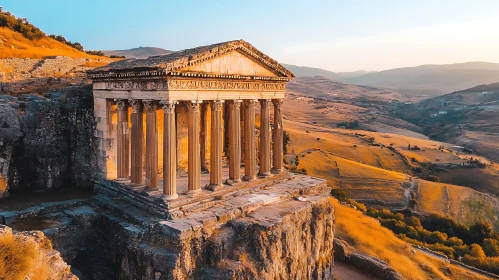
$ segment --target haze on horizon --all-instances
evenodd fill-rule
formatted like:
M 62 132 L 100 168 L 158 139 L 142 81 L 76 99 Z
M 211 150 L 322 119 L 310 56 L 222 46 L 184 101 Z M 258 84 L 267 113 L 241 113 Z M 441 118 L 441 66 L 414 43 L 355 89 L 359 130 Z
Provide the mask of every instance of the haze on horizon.
M 126 49 L 142 46 L 160 47 L 171 50 L 176 50 L 236 39 L 244 39 L 282 63 L 321 68 L 333 71 L 380 70 L 426 64 L 444 64 L 474 61 L 499 62 L 499 34 L 496 30 L 499 25 L 499 1 L 489 0 L 465 1 L 396 1 L 392 0 L 378 1 L 359 0 L 353 1 L 183 1 L 174 2 L 145 0 L 139 2 L 130 0 L 114 1 L 59 1 L 55 0 L 37 1 L 0 1 L 1 7 L 19 17 L 24 17 L 48 34 L 62 35 L 72 41 L 79 41 L 86 49 L 99 50 Z

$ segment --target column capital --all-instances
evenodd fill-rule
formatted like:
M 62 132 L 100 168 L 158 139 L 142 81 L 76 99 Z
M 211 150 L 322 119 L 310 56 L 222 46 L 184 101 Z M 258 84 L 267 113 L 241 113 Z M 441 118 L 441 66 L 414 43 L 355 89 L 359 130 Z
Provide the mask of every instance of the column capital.
M 164 101 L 166 100 L 158 102 L 162 105 L 162 107 L 164 110 L 165 114 L 173 114 L 175 111 L 175 105 L 179 103 L 176 101 Z
M 127 100 L 125 99 L 115 99 L 117 106 L 117 110 L 120 111 L 125 111 L 127 108 Z
M 250 108 L 250 107 L 254 107 L 258 101 L 259 100 L 254 99 L 250 99 L 248 100 L 244 100 L 245 105 Z
M 200 104 L 204 101 L 198 100 L 195 100 L 191 101 L 186 101 L 185 103 L 187 106 L 189 111 L 191 111 L 196 112 L 196 113 L 200 111 L 200 107 L 199 104 Z
M 275 107 L 280 109 L 281 105 L 282 105 L 284 100 L 282 99 L 272 99 L 272 103 L 273 103 Z
M 221 111 L 222 109 L 222 105 L 223 107 L 224 100 L 212 100 L 214 101 L 210 101 L 210 106 L 212 111 Z
M 141 104 L 140 100 L 133 99 L 129 99 L 129 104 L 131 104 L 132 108 L 132 112 L 135 113 L 136 113 L 140 112 L 141 108 Z
M 156 102 L 157 101 L 151 100 L 143 100 L 142 102 L 144 105 L 144 109 L 145 107 L 146 112 L 151 113 L 155 111 L 157 107 Z
M 261 99 L 259 100 L 262 108 L 266 108 L 269 107 L 269 106 L 271 102 L 271 100 L 269 99 Z
M 240 109 L 240 106 L 242 102 L 242 100 L 230 100 L 229 99 L 228 104 L 231 109 Z

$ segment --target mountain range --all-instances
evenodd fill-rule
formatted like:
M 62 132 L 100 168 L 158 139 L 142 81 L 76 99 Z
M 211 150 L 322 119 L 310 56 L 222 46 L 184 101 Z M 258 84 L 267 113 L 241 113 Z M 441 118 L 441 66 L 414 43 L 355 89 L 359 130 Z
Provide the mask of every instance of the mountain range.
M 455 91 L 483 84 L 489 84 L 499 82 L 499 63 L 477 62 L 462 63 L 439 65 L 423 65 L 415 67 L 408 67 L 392 69 L 378 72 L 357 71 L 353 72 L 339 73 L 317 68 L 305 67 L 290 65 L 284 65 L 289 69 L 298 77 L 309 76 L 322 76 L 334 81 L 359 85 L 387 88 L 406 93 L 413 93 L 426 94 L 430 96 L 436 96 Z
M 173 51 L 155 47 L 137 47 L 139 48 L 135 48 L 124 50 L 109 50 L 101 51 L 107 56 L 112 56 L 110 55 L 120 56 L 124 56 L 127 58 L 136 58 L 138 59 L 147 58 L 151 56 L 161 55 L 166 54 L 172 53 Z
M 403 93 L 425 95 L 429 97 L 436 96 L 482 84 L 489 84 L 499 82 L 499 63 L 477 62 L 462 63 L 438 65 L 424 65 L 413 67 L 408 67 L 398 68 L 376 72 L 363 70 L 348 72 L 335 72 L 318 68 L 303 66 L 299 66 L 288 64 L 282 64 L 291 71 L 298 77 L 306 77 L 321 76 L 333 81 L 358 85 L 392 89 Z M 153 47 L 141 47 L 125 50 L 114 50 L 102 51 L 107 55 L 113 55 L 124 56 L 127 58 L 145 58 L 152 56 L 171 53 L 174 51 Z

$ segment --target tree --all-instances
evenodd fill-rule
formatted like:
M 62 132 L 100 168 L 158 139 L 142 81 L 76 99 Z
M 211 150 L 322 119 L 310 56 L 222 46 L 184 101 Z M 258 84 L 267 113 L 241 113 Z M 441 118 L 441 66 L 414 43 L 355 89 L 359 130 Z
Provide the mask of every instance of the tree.
M 287 148 L 289 144 L 290 138 L 289 133 L 287 131 L 283 131 L 283 150 L 284 154 L 287 154 Z
M 481 259 L 487 258 L 481 246 L 477 244 L 472 244 L 470 247 L 470 256 L 474 258 Z
M 499 241 L 495 239 L 488 238 L 483 240 L 483 249 L 485 253 L 488 257 L 498 257 L 499 255 Z
M 477 222 L 469 228 L 471 242 L 482 244 L 483 240 L 492 236 L 493 230 L 491 223 L 487 221 L 481 221 Z

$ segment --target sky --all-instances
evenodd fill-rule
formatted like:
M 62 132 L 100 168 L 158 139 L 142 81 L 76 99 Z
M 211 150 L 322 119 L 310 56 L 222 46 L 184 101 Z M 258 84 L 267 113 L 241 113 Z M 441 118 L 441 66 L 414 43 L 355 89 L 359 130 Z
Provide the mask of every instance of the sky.
M 321 68 L 337 72 L 361 70 L 375 71 L 428 64 L 443 64 L 476 61 L 499 62 L 499 0 L 369 0 L 331 1 L 229 0 L 194 1 L 150 0 L 0 0 L 1 7 L 19 17 L 24 17 L 48 34 L 62 35 L 71 41 L 78 41 L 88 50 L 103 50 L 126 49 L 142 46 L 160 47 L 170 50 L 178 50 L 230 40 L 243 39 L 268 55 L 282 63 Z

